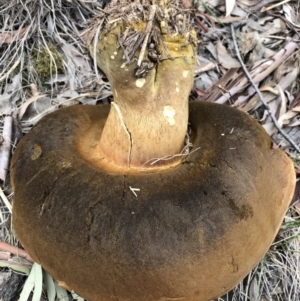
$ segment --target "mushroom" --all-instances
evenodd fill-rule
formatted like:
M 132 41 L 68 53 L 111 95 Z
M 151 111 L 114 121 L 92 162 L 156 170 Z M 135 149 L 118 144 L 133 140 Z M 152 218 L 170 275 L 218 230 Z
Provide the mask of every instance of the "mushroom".
M 279 229 L 293 194 L 295 183 L 293 164 L 283 151 L 272 148 L 272 141 L 261 126 L 247 114 L 230 107 L 211 103 L 197 102 L 188 103 L 188 98 L 193 82 L 193 73 L 195 64 L 196 38 L 194 31 L 187 26 L 171 26 L 167 21 L 185 13 L 174 6 L 168 10 L 157 4 L 143 7 L 146 20 L 111 17 L 96 44 L 96 52 L 91 45 L 90 51 L 109 80 L 113 91 L 112 105 L 87 106 L 72 106 L 61 109 L 43 118 L 19 143 L 12 159 L 11 178 L 14 191 L 13 217 L 16 233 L 26 251 L 65 287 L 92 301 L 126 300 L 130 301 L 171 300 L 206 301 L 224 294 L 242 280 L 265 254 Z M 125 46 L 126 37 L 145 31 L 139 50 L 130 58 Z M 132 12 L 140 11 L 140 4 L 129 2 Z

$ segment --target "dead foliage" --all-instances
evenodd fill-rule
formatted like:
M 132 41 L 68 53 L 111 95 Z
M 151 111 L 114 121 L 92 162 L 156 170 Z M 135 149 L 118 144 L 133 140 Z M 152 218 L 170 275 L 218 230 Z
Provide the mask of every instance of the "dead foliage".
M 50 1 L 44 0 L 38 1 L 0 0 L 0 106 L 2 135 L 0 141 L 0 177 L 3 183 L 0 193 L 0 240 L 14 246 L 18 246 L 11 223 L 11 204 L 13 196 L 7 177 L 10 155 L 19 139 L 43 116 L 64 106 L 75 104 L 91 104 L 108 103 L 112 94 L 109 83 L 88 54 L 86 43 L 105 31 L 104 22 L 109 21 L 110 27 L 120 18 L 133 23 L 135 18 L 150 19 L 144 12 L 144 7 L 156 1 L 141 0 L 133 2 L 131 6 L 125 6 L 124 1 L 91 1 L 70 0 Z M 183 19 L 175 13 L 164 11 L 155 11 L 158 17 L 162 14 L 169 14 L 171 27 L 166 26 L 165 30 L 186 31 L 191 22 L 196 30 L 198 48 L 194 87 L 191 96 L 192 101 L 209 101 L 223 103 L 247 112 L 262 124 L 274 141 L 274 147 L 282 147 L 294 161 L 296 174 L 300 175 L 300 155 L 281 134 L 282 129 L 298 146 L 300 142 L 300 102 L 299 61 L 300 30 L 299 2 L 295 0 L 284 1 L 266 0 L 211 0 L 205 1 L 179 0 L 174 2 L 175 7 L 183 4 L 183 9 L 191 11 L 191 20 Z M 232 291 L 218 300 L 227 301 L 300 300 L 299 231 L 299 185 L 297 185 L 294 203 L 287 215 L 276 240 L 260 264 Z M 130 63 L 137 48 L 151 40 L 160 43 L 159 36 L 155 36 L 155 27 L 150 21 L 148 31 L 144 32 L 130 29 L 118 38 L 124 52 L 125 62 Z M 0 295 L 3 290 L 3 283 L 15 283 L 10 292 L 10 296 L 15 296 L 14 287 L 18 287 L 16 277 L 6 268 L 1 268 L 0 273 Z M 269 109 L 265 106 L 241 67 L 237 54 L 242 56 L 242 65 L 246 66 Z M 8 257 L 0 259 L 7 267 L 16 256 L 1 249 Z M 117 16 L 116 5 L 124 5 L 123 13 Z M 270 111 L 277 120 L 277 128 L 270 116 Z M 153 57 L 159 57 L 154 44 Z M 55 286 L 55 293 L 64 294 L 59 289 Z M 237 41 L 238 49 L 234 44 L 233 34 Z M 22 268 L 22 263 L 13 263 Z M 104 10 L 108 2 L 111 4 Z

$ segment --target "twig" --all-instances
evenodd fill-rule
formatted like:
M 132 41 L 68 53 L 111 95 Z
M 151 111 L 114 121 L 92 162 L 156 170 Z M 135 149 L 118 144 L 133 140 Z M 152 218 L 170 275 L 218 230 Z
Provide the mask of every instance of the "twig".
M 127 64 L 131 63 L 130 62 L 130 61 L 127 51 L 124 46 L 119 33 L 118 32 L 117 36 L 119 44 L 123 52 L 126 59 Z
M 12 211 L 12 206 L 10 202 L 8 200 L 3 191 L 1 187 L 0 188 L 0 196 L 6 207 L 10 213 L 11 215 Z
M 275 126 L 283 137 L 293 146 L 298 153 L 300 153 L 300 149 L 297 145 L 289 136 L 289 135 L 284 132 L 280 127 L 276 119 L 269 106 L 264 99 L 263 96 L 258 87 L 254 82 L 243 61 L 240 55 L 236 39 L 233 25 L 231 23 L 231 30 L 234 44 L 236 51 L 237 56 L 245 74 L 257 93 L 260 99 L 268 113 L 273 122 Z
M 262 12 L 273 9 L 274 8 L 284 4 L 291 1 L 292 0 L 285 0 L 283 1 L 282 1 L 278 3 L 276 3 L 266 8 L 263 7 L 261 11 Z
M 34 262 L 34 260 L 30 257 L 28 253 L 22 249 L 16 247 L 4 242 L 0 242 L 0 251 L 8 252 L 12 254 L 23 258 L 30 262 Z
M 267 39 L 267 38 L 272 39 L 283 40 L 283 41 L 287 40 L 286 36 L 282 36 L 270 35 L 268 35 L 266 36 L 263 37 Z M 300 42 L 300 40 L 294 39 L 289 40 L 294 42 L 296 42 L 294 43 Z
M 130 51 L 128 51 L 128 54 L 130 61 L 132 60 L 136 52 L 142 43 L 144 39 L 145 35 L 144 33 L 140 33 L 139 31 L 138 36 L 138 37 L 135 43 Z
M 199 67 L 200 68 L 196 68 L 194 72 L 194 75 L 208 71 L 209 71 L 216 68 L 216 64 L 211 62 L 209 63 L 208 63 Z
M 145 31 L 146 36 L 145 36 L 141 49 L 137 64 L 138 67 L 140 67 L 142 61 L 144 56 L 148 41 L 149 37 L 153 24 L 154 17 L 156 12 L 156 5 L 151 5 L 149 11 L 149 18 Z
M 97 45 L 99 38 L 100 31 L 102 27 L 104 18 L 100 24 L 99 24 L 95 35 L 93 49 L 93 57 L 94 69 L 96 76 L 97 79 L 99 79 L 99 75 L 97 65 L 96 55 L 97 51 Z
M 0 150 L 0 179 L 4 182 L 6 178 L 8 172 L 10 157 L 11 146 L 12 136 L 13 120 L 12 116 L 6 116 L 4 119 L 4 123 L 2 135 L 3 142 L 2 142 Z
M 130 189 L 135 196 L 136 197 L 138 197 L 136 193 L 136 191 L 140 191 L 140 189 L 138 188 L 132 188 L 130 185 L 129 187 Z
M 249 12 L 253 13 L 259 10 L 265 6 L 273 3 L 277 1 L 278 0 L 264 0 L 260 1 L 255 5 L 249 8 L 248 7 Z

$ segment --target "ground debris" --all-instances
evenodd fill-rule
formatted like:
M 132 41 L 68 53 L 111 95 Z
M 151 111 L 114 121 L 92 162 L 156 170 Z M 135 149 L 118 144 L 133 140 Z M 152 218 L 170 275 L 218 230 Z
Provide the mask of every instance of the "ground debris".
M 0 297 L 2 301 L 14 301 L 18 299 L 19 295 L 19 291 L 22 286 L 24 282 L 24 276 L 16 273 L 11 273 L 10 277 L 7 278 L 0 286 Z
M 75 104 L 95 104 L 108 103 L 112 94 L 110 84 L 88 55 L 87 44 L 90 44 L 95 36 L 103 34 L 121 20 L 132 25 L 138 20 L 149 21 L 149 16 L 143 7 L 155 3 L 147 0 L 133 1 L 129 6 L 127 1 L 89 1 L 73 0 L 49 1 L 45 0 L 37 1 L 0 0 L 0 11 L 2 15 L 0 22 L 0 110 L 3 125 L 5 117 L 14 116 L 14 128 L 20 127 L 25 134 L 43 116 L 64 106 Z M 229 24 L 234 26 L 240 52 L 247 69 L 262 71 L 263 63 L 269 61 L 289 43 L 293 42 L 300 46 L 300 18 L 298 1 L 252 0 L 216 0 L 200 1 L 173 1 L 175 9 L 163 10 L 159 6 L 155 13 L 161 32 L 176 32 L 181 33 L 189 30 L 190 22 L 195 28 L 198 40 L 194 41 L 198 47 L 194 89 L 190 99 L 216 102 L 240 82 L 244 74 L 239 68 Z M 300 281 L 300 246 L 299 233 L 300 219 L 299 200 L 290 208 L 278 237 L 265 257 L 241 283 L 225 296 L 215 299 L 219 301 L 276 300 L 300 301 Z M 280 63 L 278 68 L 258 82 L 259 88 L 281 127 L 300 145 L 300 65 L 299 52 L 295 52 Z M 248 113 L 263 125 L 271 136 L 277 147 L 282 147 L 294 161 L 296 173 L 300 178 L 300 157 L 280 135 L 263 106 L 252 86 L 247 83 L 240 91 L 225 100 L 224 104 L 233 106 Z M 118 37 L 124 53 L 124 62 L 131 63 L 138 48 L 142 46 L 145 39 L 144 31 L 128 26 L 128 30 Z M 4 301 L 16 300 L 25 277 L 12 272 L 10 277 L 0 285 L 0 298 Z M 9 207 L 0 199 L 1 240 L 10 242 L 15 240 L 10 221 Z M 46 78 L 42 79 L 35 60 L 44 51 L 48 52 L 51 63 Z M 148 40 L 155 43 L 152 53 L 153 63 L 160 55 L 155 44 L 161 41 L 154 30 L 158 25 L 153 27 Z M 191 20 L 183 18 L 177 11 L 181 2 L 191 13 Z M 54 45 L 59 56 L 53 57 L 50 45 Z M 166 24 L 159 22 L 163 15 L 171 21 Z M 11 200 L 10 187 L 5 192 Z M 1 270 L 0 275 L 6 274 L 8 270 Z M 59 65 L 58 57 L 62 59 Z

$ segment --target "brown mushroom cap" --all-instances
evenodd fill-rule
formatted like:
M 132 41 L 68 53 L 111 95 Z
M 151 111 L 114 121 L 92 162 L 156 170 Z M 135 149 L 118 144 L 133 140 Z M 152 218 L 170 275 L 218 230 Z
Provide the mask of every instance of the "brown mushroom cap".
M 223 294 L 232 288 L 257 264 L 269 247 L 279 228 L 293 194 L 295 179 L 293 164 L 281 150 L 271 148 L 271 140 L 260 125 L 244 113 L 226 106 L 200 102 L 190 104 L 189 120 L 193 133 L 194 152 L 188 155 L 177 167 L 160 172 L 144 173 L 107 173 L 86 155 L 93 151 L 98 142 L 109 111 L 109 106 L 76 106 L 62 109 L 47 116 L 34 127 L 19 144 L 13 157 L 11 168 L 11 177 L 15 193 L 13 214 L 16 233 L 29 254 L 59 281 L 64 282 L 71 289 L 91 301 L 127 300 L 138 301 L 177 299 L 192 301 L 206 301 Z M 129 187 L 138 189 L 136 197 Z

